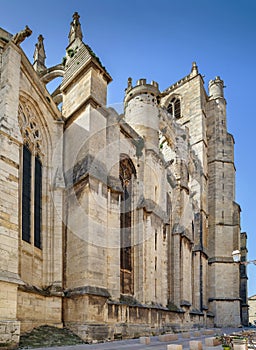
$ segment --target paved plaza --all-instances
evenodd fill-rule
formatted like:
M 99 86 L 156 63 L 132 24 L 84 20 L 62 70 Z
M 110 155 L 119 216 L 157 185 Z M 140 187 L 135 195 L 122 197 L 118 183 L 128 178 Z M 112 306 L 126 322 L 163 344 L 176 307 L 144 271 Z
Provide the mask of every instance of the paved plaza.
M 178 334 L 178 340 L 166 342 L 160 341 L 158 336 L 154 336 L 150 337 L 150 344 L 141 344 L 139 339 L 133 339 L 118 341 L 112 341 L 103 343 L 91 344 L 84 344 L 78 345 L 57 347 L 43 348 L 39 348 L 36 350 L 45 349 L 52 350 L 56 349 L 61 350 L 113 350 L 117 349 L 122 350 L 128 350 L 132 349 L 141 350 L 149 349 L 160 350 L 167 350 L 167 344 L 178 344 L 182 345 L 183 349 L 189 349 L 189 341 L 194 340 L 202 341 L 203 349 L 206 349 L 204 345 L 204 339 L 225 333 L 226 334 L 230 334 L 234 332 L 240 332 L 243 330 L 240 328 L 225 328 L 221 329 L 217 328 L 213 330 L 213 334 L 202 334 L 199 336 L 194 336 L 194 332 L 189 332 L 189 338 L 183 338 L 182 333 Z M 214 350 L 212 349 L 218 350 L 222 349 L 221 345 L 213 347 L 206 347 L 209 349 Z

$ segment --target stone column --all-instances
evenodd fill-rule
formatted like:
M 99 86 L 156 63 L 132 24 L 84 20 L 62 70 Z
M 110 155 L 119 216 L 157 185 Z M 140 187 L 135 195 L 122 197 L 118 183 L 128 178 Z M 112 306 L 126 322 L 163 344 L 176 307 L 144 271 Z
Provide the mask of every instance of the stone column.
M 180 251 L 180 233 L 178 232 L 174 232 L 173 235 L 173 252 L 172 250 L 173 256 L 173 301 L 176 306 L 180 306 L 181 290 L 180 286 L 181 270 L 180 265 L 181 263 L 180 258 L 181 260 Z
M 52 232 L 49 236 L 49 240 L 53 249 L 46 250 L 45 254 L 49 254 L 44 260 L 49 269 L 45 269 L 46 273 L 46 285 L 53 285 L 53 287 L 62 287 L 63 263 L 63 223 L 65 223 L 64 216 L 64 197 L 65 183 L 63 171 L 63 121 L 55 121 L 56 129 L 55 128 L 56 137 L 56 143 L 53 147 L 52 153 L 53 153 L 52 161 L 53 171 L 51 175 L 51 180 L 52 182 L 50 191 L 52 191 L 51 196 L 52 203 L 49 204 L 52 209 Z M 53 250 L 54 254 L 51 254 Z
M 19 336 L 20 324 L 17 320 L 17 286 L 22 283 L 19 276 L 19 204 L 18 200 L 19 192 L 19 177 L 20 149 L 21 137 L 17 118 L 18 112 L 20 73 L 20 66 L 21 58 L 18 47 L 11 43 L 5 47 L 2 57 L 2 67 L 0 87 L 0 189 L 1 193 L 0 200 L 0 234 L 1 238 L 0 245 L 0 344 L 6 344 L 14 347 L 19 342 Z

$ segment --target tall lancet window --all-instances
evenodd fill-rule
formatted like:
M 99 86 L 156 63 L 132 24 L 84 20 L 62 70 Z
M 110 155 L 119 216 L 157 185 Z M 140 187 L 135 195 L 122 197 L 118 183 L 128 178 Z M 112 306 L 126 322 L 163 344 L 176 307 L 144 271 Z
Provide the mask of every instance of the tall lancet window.
M 34 245 L 39 248 L 41 248 L 41 231 L 42 213 L 41 215 L 42 209 L 42 166 L 40 158 L 37 156 L 35 157 L 34 182 Z
M 121 198 L 120 230 L 120 281 L 121 293 L 126 294 L 133 294 L 134 286 L 133 279 L 133 255 L 132 232 L 132 206 L 133 190 L 132 192 L 133 184 L 133 179 L 136 175 L 136 171 L 134 166 L 130 158 L 125 155 L 121 155 L 120 164 L 120 178 L 123 188 L 123 192 Z
M 36 247 L 42 249 L 41 238 L 42 216 L 42 163 L 41 140 L 41 134 L 33 112 L 29 105 L 24 105 L 20 104 L 19 109 L 19 119 L 20 127 L 24 142 L 22 149 L 22 184 L 21 207 L 21 230 L 22 240 L 32 244 Z
M 32 160 L 31 152 L 28 146 L 24 144 L 23 149 L 23 163 L 22 186 L 22 239 L 25 241 L 30 243 L 31 239 L 30 235 L 31 219 L 31 158 Z

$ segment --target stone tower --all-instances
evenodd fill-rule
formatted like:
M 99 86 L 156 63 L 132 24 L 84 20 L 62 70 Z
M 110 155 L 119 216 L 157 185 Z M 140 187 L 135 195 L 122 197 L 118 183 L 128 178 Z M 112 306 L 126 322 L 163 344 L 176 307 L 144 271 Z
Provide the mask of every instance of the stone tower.
M 207 97 L 205 93 L 203 76 L 199 74 L 197 65 L 194 61 L 190 73 L 161 93 L 161 104 L 171 115 L 174 120 L 181 129 L 186 131 L 188 135 L 182 135 L 182 138 L 188 137 L 190 144 L 188 149 L 184 149 L 177 143 L 176 150 L 179 166 L 180 188 L 179 201 L 183 202 L 183 197 L 188 195 L 189 201 L 192 201 L 194 208 L 194 212 L 190 225 L 192 225 L 192 239 L 189 243 L 194 245 L 192 251 L 193 259 L 193 269 L 194 279 L 193 286 L 185 288 L 181 286 L 176 281 L 174 286 L 175 296 L 175 300 L 180 299 L 180 293 L 182 289 L 193 288 L 193 304 L 196 309 L 201 311 L 208 310 L 208 297 L 207 286 L 208 266 L 207 255 L 208 243 L 207 239 L 208 235 L 208 189 L 207 178 L 208 174 L 207 153 L 207 134 L 205 106 L 207 102 Z M 173 239 L 178 247 L 180 238 L 183 234 L 183 228 L 178 225 L 173 234 Z M 185 205 L 179 215 L 187 216 L 187 208 Z M 173 251 L 177 256 L 177 260 L 181 259 L 177 249 Z M 180 276 L 176 278 L 182 278 L 182 272 Z
M 136 86 L 132 87 L 131 83 L 131 79 L 129 79 L 124 102 L 125 106 L 125 118 L 128 124 L 132 126 L 140 135 L 144 137 L 146 149 L 154 149 L 158 153 L 159 145 L 159 112 L 158 107 L 160 91 L 159 91 L 157 83 L 153 81 L 151 84 L 147 84 L 146 79 L 142 79 L 138 80 Z
M 240 325 L 240 300 L 239 287 L 240 283 L 239 272 L 239 266 L 233 262 L 232 255 L 232 251 L 240 247 L 240 209 L 239 205 L 235 203 L 235 177 L 234 154 L 234 137 L 227 132 L 226 117 L 226 102 L 223 92 L 224 84 L 220 77 L 217 77 L 209 82 L 209 100 L 206 111 L 208 116 L 207 121 L 208 153 L 209 194 L 208 198 L 209 206 L 209 234 L 208 238 L 209 260 L 209 307 L 217 316 L 214 323 L 219 327 L 223 324 L 230 325 Z
M 111 165 L 106 163 L 106 158 L 109 152 L 107 138 L 110 115 L 106 108 L 106 101 L 107 85 L 112 79 L 90 47 L 82 41 L 82 33 L 78 14 L 74 13 L 69 36 L 69 44 L 66 50 L 65 66 L 62 84 L 60 88 L 63 98 L 62 111 L 65 122 L 65 129 L 63 137 L 64 161 L 64 169 L 66 185 L 66 207 L 64 214 L 66 246 L 65 250 L 66 262 L 64 286 L 69 296 L 64 303 L 64 319 L 66 324 L 79 330 L 79 324 L 95 322 L 93 314 L 89 309 L 96 299 L 99 304 L 104 303 L 109 296 L 116 297 L 120 295 L 119 268 L 119 254 L 115 253 L 116 245 L 113 231 L 119 228 L 119 206 L 118 195 L 120 188 L 119 174 L 114 171 L 112 173 L 112 181 L 107 180 Z M 84 306 L 88 304 L 88 311 L 81 320 L 81 314 L 76 312 L 73 307 L 74 301 L 77 309 L 83 310 Z

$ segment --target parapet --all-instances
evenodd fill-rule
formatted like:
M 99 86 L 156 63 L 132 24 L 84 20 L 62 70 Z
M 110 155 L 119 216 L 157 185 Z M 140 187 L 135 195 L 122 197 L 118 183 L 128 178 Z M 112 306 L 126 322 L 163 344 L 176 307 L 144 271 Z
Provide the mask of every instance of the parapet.
M 128 78 L 128 85 L 125 91 L 126 93 L 124 101 L 126 105 L 130 100 L 139 95 L 144 94 L 150 94 L 156 97 L 160 95 L 159 87 L 157 82 L 153 81 L 149 84 L 148 85 L 146 79 L 139 79 L 134 87 L 132 85 L 132 78 Z

